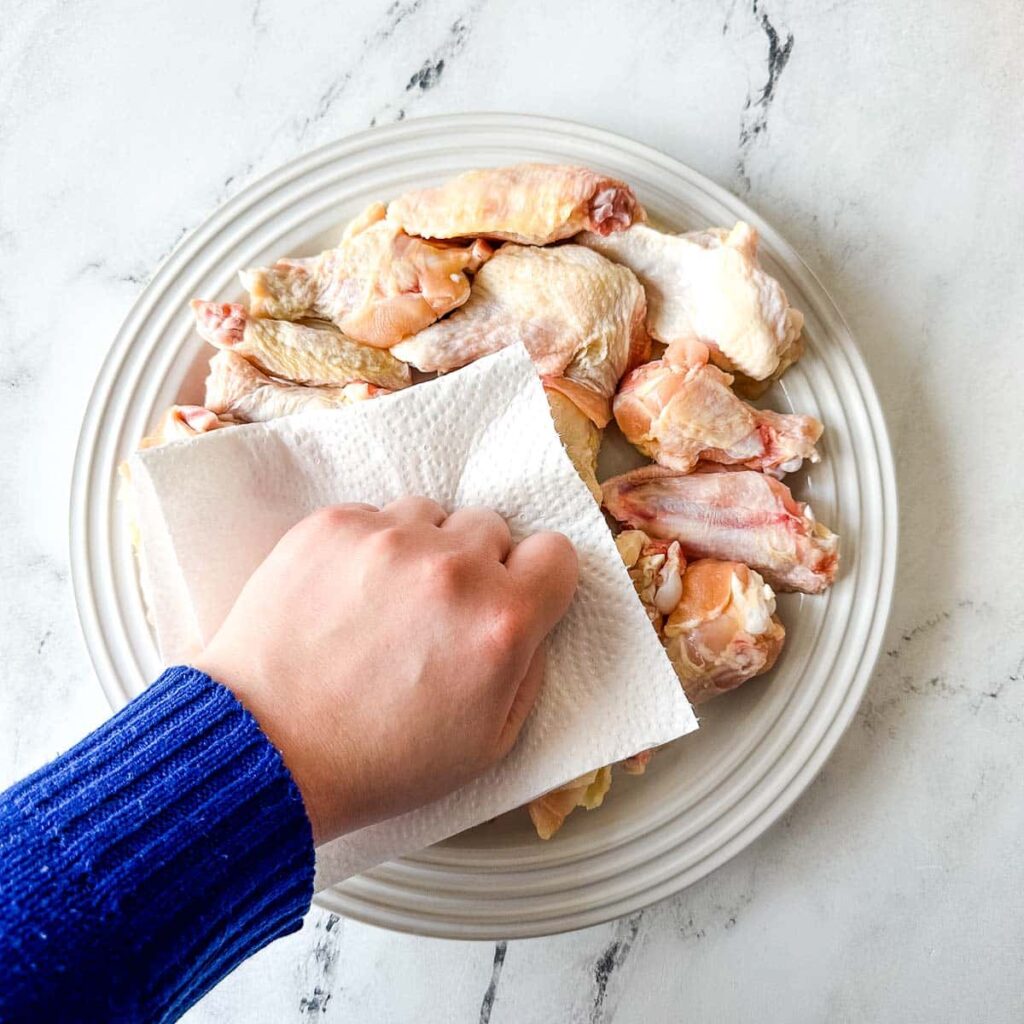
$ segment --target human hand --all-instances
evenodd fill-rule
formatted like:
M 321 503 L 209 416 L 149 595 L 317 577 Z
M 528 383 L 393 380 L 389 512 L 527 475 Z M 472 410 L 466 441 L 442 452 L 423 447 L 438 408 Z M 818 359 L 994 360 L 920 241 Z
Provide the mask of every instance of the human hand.
M 316 843 L 422 805 L 462 786 L 509 753 L 538 693 L 543 675 L 543 640 L 567 609 L 576 587 L 578 568 L 572 544 L 560 533 L 535 534 L 513 547 L 507 525 L 494 511 L 465 507 L 448 516 L 439 504 L 424 498 L 404 498 L 381 509 L 353 503 L 320 510 L 290 529 L 248 581 L 223 624 L 195 665 L 234 691 L 281 753 L 303 796 Z

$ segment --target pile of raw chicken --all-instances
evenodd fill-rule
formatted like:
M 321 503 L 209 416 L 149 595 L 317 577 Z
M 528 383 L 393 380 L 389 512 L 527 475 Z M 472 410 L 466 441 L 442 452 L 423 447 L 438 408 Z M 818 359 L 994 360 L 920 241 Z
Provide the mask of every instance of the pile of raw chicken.
M 692 704 L 698 704 L 771 669 L 781 650 L 786 632 L 775 611 L 775 591 L 821 592 L 834 581 L 839 541 L 780 480 L 807 460 L 815 463 L 822 424 L 810 416 L 783 414 L 749 405 L 801 355 L 803 318 L 757 261 L 758 234 L 745 223 L 683 234 L 656 231 L 629 186 L 586 168 L 535 164 L 472 171 L 443 184 L 373 205 L 346 227 L 336 249 L 241 272 L 249 306 L 193 301 L 196 330 L 217 350 L 211 361 L 204 406 L 175 406 L 144 446 L 313 409 L 333 409 L 388 394 L 413 383 L 412 371 L 449 372 L 520 340 L 526 345 L 547 392 L 553 419 L 573 464 L 619 530 L 616 541 L 639 596 Z M 553 836 L 574 807 L 598 807 L 612 782 L 609 765 L 534 801 L 528 811 L 541 838 Z M 595 470 L 603 431 L 613 417 L 625 438 L 654 463 L 598 483 Z M 641 774 L 654 752 L 649 750 L 620 764 L 627 773 Z

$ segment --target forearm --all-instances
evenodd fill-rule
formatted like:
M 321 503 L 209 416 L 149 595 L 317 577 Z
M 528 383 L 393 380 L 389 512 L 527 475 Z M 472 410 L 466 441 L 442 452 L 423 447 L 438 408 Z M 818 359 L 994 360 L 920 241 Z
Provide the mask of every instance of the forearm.
M 38 1010 L 58 1019 L 173 1020 L 240 962 L 275 938 L 298 929 L 312 895 L 313 843 L 302 799 L 278 752 L 230 691 L 193 669 L 170 669 L 149 690 L 72 750 L 0 795 L 0 1015 L 0 1019 L 21 1019 Z

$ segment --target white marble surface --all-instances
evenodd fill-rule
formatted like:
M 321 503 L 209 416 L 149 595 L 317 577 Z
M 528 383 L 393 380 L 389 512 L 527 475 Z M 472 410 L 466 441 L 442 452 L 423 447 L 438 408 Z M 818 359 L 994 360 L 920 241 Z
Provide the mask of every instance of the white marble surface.
M 1019 86 L 1024 30 L 1018 4 L 865 0 L 848 4 L 764 0 L 592 2 L 425 0 L 283 3 L 0 0 L 0 661 L 0 785 L 9 782 L 69 745 L 108 713 L 80 641 L 68 579 L 67 504 L 72 452 L 92 381 L 119 322 L 161 257 L 230 194 L 295 154 L 375 122 L 471 108 L 553 113 L 621 131 L 659 147 L 746 197 L 796 244 L 844 309 L 877 381 L 896 450 L 902 500 L 900 578 L 885 649 L 861 713 L 822 774 L 782 823 L 705 882 L 632 918 L 563 937 L 505 944 L 462 944 L 391 935 L 313 911 L 303 931 L 257 955 L 188 1014 L 191 1024 L 304 1020 L 530 1022 L 770 1021 L 1020 1021 L 1024 1015 L 1021 753 L 1024 657 L 1021 510 L 1024 504 L 1020 239 L 1024 230 L 1024 100 Z

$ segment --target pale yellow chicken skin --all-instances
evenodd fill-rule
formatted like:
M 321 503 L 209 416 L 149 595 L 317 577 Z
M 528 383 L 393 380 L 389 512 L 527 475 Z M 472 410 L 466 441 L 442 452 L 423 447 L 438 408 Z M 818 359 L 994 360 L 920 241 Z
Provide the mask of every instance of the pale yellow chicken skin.
M 393 348 L 394 355 L 424 371 L 449 371 L 522 340 L 546 386 L 564 393 L 600 428 L 611 419 L 611 400 L 622 374 L 648 357 L 650 340 L 644 327 L 645 300 L 643 290 L 632 272 L 581 246 L 567 245 L 547 249 L 507 243 L 477 274 L 469 301 L 454 313 Z
M 387 351 L 356 342 L 330 326 L 318 326 L 254 317 L 239 304 L 223 304 L 193 300 L 192 305 L 197 331 L 203 339 L 218 348 L 233 350 L 268 375 L 307 385 L 342 385 L 359 381 L 394 390 L 406 387 L 412 381 L 409 368 Z
M 560 392 L 550 388 L 544 388 L 556 430 L 575 468 L 597 502 L 601 501 L 601 490 L 596 476 L 597 460 L 603 433 L 573 402 Z
M 646 217 L 629 185 L 584 167 L 544 164 L 522 164 L 514 166 L 473 170 L 460 175 L 440 186 L 412 191 L 390 202 L 387 217 L 410 234 L 431 238 L 455 238 L 479 236 L 534 245 L 546 245 L 585 230 L 606 234 L 621 230 Z
M 804 460 L 820 461 L 815 445 L 824 428 L 814 417 L 754 409 L 731 391 L 733 377 L 709 363 L 707 346 L 693 341 L 670 344 L 662 359 L 639 366 L 624 379 L 612 403 L 615 418 L 626 439 L 659 464 L 687 473 L 701 460 L 741 466 L 779 476 L 799 470 Z
M 579 806 L 591 810 L 600 806 L 611 785 L 612 778 L 610 766 L 605 766 L 586 774 L 530 802 L 527 809 L 538 836 L 544 840 L 550 839 L 562 826 L 569 814 Z
M 466 244 L 433 243 L 409 236 L 395 222 L 386 220 L 384 206 L 376 202 L 347 228 L 339 245 L 313 258 L 280 260 L 271 267 L 247 269 L 239 276 L 250 297 L 250 307 L 254 315 L 285 320 L 316 317 L 331 321 L 349 337 L 375 347 L 386 348 L 424 328 L 466 301 L 471 290 L 467 275 L 475 271 L 492 253 L 487 243 L 480 240 Z
M 205 405 L 218 415 L 239 422 L 262 422 L 302 412 L 344 408 L 361 401 L 391 393 L 388 389 L 359 381 L 339 386 L 305 386 L 274 380 L 234 351 L 221 349 L 210 361 L 210 371 L 206 381 Z
M 661 232 L 642 224 L 610 236 L 584 232 L 574 240 L 632 269 L 646 289 L 648 307 L 647 324 L 651 336 L 665 343 L 688 340 L 702 341 L 710 348 L 712 361 L 729 372 L 739 372 L 758 382 L 778 377 L 801 353 L 802 314 L 791 307 L 780 284 L 761 269 L 757 255 L 759 234 L 749 225 L 740 221 L 732 230 L 714 229 L 677 235 Z

